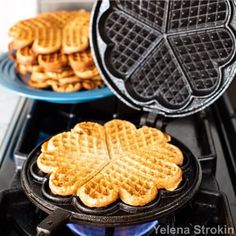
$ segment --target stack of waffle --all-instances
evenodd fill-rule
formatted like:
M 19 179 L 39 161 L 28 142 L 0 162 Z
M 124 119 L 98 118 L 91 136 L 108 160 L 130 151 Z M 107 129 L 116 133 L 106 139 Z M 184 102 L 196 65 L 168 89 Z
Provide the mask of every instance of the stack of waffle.
M 10 28 L 9 35 L 12 39 L 9 48 L 16 51 L 15 58 L 17 71 L 22 75 L 30 74 L 29 78 L 24 76 L 22 77 L 29 86 L 38 89 L 51 88 L 57 92 L 74 92 L 83 89 L 94 89 L 103 86 L 101 78 L 94 64 L 89 45 L 89 29 L 90 13 L 84 10 L 79 11 L 65 12 L 56 12 L 44 13 L 34 18 L 21 21 Z

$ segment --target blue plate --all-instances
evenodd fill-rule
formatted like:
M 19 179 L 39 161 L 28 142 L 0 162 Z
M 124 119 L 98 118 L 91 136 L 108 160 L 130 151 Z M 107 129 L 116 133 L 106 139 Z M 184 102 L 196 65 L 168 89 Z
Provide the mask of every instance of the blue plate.
M 40 100 L 57 103 L 80 103 L 89 101 L 104 98 L 113 95 L 111 91 L 106 87 L 98 89 L 85 91 L 81 91 L 70 93 L 59 93 L 50 91 L 35 89 L 29 87 L 21 80 L 19 76 L 16 72 L 15 65 L 14 61 L 8 57 L 8 53 L 3 53 L 5 54 L 0 55 L 0 85 L 6 89 L 18 95 L 33 99 Z

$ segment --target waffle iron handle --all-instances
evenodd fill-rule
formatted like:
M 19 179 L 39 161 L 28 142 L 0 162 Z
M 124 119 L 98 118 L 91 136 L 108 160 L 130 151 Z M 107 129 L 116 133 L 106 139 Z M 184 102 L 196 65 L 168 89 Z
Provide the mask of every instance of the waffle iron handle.
M 60 209 L 56 209 L 56 210 L 42 221 L 37 227 L 37 236 L 49 236 L 56 235 L 56 231 L 62 226 L 62 224 L 68 221 L 71 215 L 72 214 L 68 212 Z

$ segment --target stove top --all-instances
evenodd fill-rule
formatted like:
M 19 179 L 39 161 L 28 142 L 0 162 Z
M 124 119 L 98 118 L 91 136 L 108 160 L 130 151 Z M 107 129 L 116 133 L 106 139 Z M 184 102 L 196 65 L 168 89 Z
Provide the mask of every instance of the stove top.
M 0 204 L 0 235 L 8 236 L 29 235 L 36 235 L 36 227 L 40 227 L 40 223 L 47 215 L 30 203 L 20 187 L 20 172 L 24 161 L 31 150 L 40 142 L 46 138 L 63 131 L 68 130 L 78 122 L 89 120 L 103 123 L 114 118 L 125 119 L 137 124 L 144 124 L 159 128 L 185 143 L 199 160 L 203 171 L 203 178 L 199 192 L 187 206 L 176 214 L 164 219 L 158 219 L 143 226 L 138 225 L 133 228 L 94 228 L 83 225 L 62 225 L 61 230 L 54 235 L 74 235 L 75 231 L 81 235 L 120 235 L 144 235 L 196 235 L 200 233 L 204 235 L 234 235 L 233 225 L 236 221 L 236 199 L 234 186 L 236 186 L 234 176 L 236 168 L 231 165 L 235 163 L 233 141 L 233 133 L 236 137 L 236 129 L 232 130 L 234 114 L 226 95 L 216 104 L 197 114 L 188 117 L 175 119 L 167 119 L 152 113 L 144 113 L 130 109 L 113 97 L 84 104 L 63 105 L 25 100 L 21 100 L 15 115 L 15 120 L 11 124 L 5 143 L 2 147 L 3 159 L 0 169 Z M 226 153 L 232 153 L 231 157 Z

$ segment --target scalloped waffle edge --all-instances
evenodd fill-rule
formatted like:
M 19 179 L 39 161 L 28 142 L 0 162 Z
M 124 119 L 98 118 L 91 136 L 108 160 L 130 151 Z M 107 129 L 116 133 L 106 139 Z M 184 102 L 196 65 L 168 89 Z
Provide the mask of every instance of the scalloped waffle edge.
M 158 189 L 165 189 L 171 191 L 175 190 L 178 186 L 182 179 L 182 170 L 178 165 L 183 164 L 183 155 L 180 149 L 170 143 L 171 137 L 158 130 L 144 126 L 138 130 L 131 122 L 121 120 L 113 120 L 108 122 L 103 126 L 93 122 L 83 122 L 76 125 L 71 131 L 58 134 L 42 145 L 42 152 L 37 160 L 37 165 L 42 171 L 50 174 L 49 183 L 49 187 L 54 194 L 63 195 L 77 195 L 86 206 L 93 207 L 105 207 L 120 198 L 125 203 L 134 206 L 140 206 L 145 205 L 155 199 L 158 193 Z

